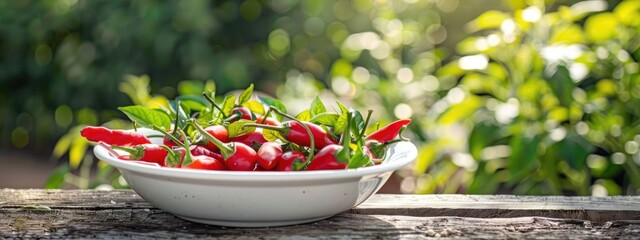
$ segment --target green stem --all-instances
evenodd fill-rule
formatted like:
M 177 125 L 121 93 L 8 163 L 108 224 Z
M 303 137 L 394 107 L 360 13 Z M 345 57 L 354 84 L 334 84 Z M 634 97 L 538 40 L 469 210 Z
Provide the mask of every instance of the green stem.
M 238 113 L 234 113 L 232 114 L 226 118 L 223 119 L 223 122 L 232 122 L 232 121 L 240 119 L 242 116 L 243 115 Z
M 224 114 L 224 111 L 216 104 L 214 100 L 205 93 L 201 94 L 211 103 L 214 108 L 218 109 L 221 114 L 223 119 L 228 117 Z
M 274 126 L 265 124 L 247 123 L 243 125 L 243 128 L 248 127 L 254 127 L 272 130 L 277 131 L 285 135 L 287 134 L 284 134 L 287 131 L 288 127 L 282 126 Z
M 264 115 L 263 120 L 259 123 L 263 124 L 265 123 L 267 118 L 270 117 L 271 111 L 272 111 L 270 107 Z
M 183 166 L 192 162 L 193 162 L 191 153 L 190 152 L 190 144 L 185 133 L 185 132 L 180 129 L 177 129 L 178 132 L 184 140 L 184 144 L 185 154 L 184 160 L 179 163 L 180 166 Z
M 163 129 L 155 125 L 151 125 L 152 129 L 160 132 L 164 135 L 168 137 L 168 138 L 179 146 L 184 148 L 184 144 L 178 139 L 171 134 L 170 134 Z M 186 141 L 186 138 L 185 139 Z
M 307 160 L 304 164 L 303 169 L 306 169 L 312 160 L 314 156 L 315 152 L 315 142 L 313 133 L 311 131 L 308 126 L 301 121 L 290 115 L 284 112 L 283 112 L 276 108 L 270 105 L 269 110 L 274 111 L 274 112 L 290 119 L 299 123 L 304 128 L 308 135 L 310 139 L 310 153 L 308 157 L 307 156 Z
M 365 138 L 361 137 L 365 135 L 364 134 L 370 120 L 370 118 L 372 114 L 373 110 L 369 109 L 368 112 L 364 125 L 364 126 L 360 133 L 359 134 L 358 138 L 363 139 Z
M 112 149 L 121 150 L 126 152 L 130 154 L 130 155 L 134 155 L 139 154 L 139 151 L 135 150 L 135 149 L 123 147 L 117 146 L 111 146 Z
M 195 119 L 191 119 L 190 124 L 203 136 L 208 140 L 210 141 L 219 148 L 221 152 L 225 159 L 227 159 L 232 156 L 235 152 L 235 146 L 231 147 L 228 145 L 217 139 L 203 129 L 200 125 L 196 123 Z

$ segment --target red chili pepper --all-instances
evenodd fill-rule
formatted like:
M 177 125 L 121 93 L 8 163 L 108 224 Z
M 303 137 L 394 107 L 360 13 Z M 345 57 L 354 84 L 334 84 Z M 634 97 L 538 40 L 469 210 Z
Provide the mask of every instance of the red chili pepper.
M 397 137 L 401 129 L 411 123 L 411 119 L 402 119 L 391 123 L 384 127 L 370 134 L 365 138 L 368 140 L 376 140 L 382 143 L 392 140 Z
M 223 120 L 226 122 L 234 122 L 240 119 L 252 120 L 252 115 L 250 110 L 246 107 L 240 106 L 241 107 L 236 107 L 232 109 L 230 116 Z
M 287 140 L 291 142 L 301 146 L 310 147 L 310 138 L 304 127 L 299 122 L 295 121 L 287 121 L 283 122 L 281 126 L 275 126 L 260 124 L 245 124 L 245 126 L 253 126 L 277 131 Z M 323 148 L 328 145 L 337 144 L 337 141 L 326 132 L 323 128 L 318 125 L 308 122 L 303 122 L 309 129 L 314 137 L 315 147 L 319 149 Z
M 213 157 L 202 155 L 196 155 L 192 156 L 192 162 L 182 167 L 185 168 L 193 169 L 212 170 L 226 170 L 226 167 L 220 160 Z
M 129 153 L 128 160 L 138 160 L 148 162 L 152 162 L 157 163 L 162 166 L 165 166 L 165 159 L 167 155 L 167 151 L 159 145 L 155 144 L 141 144 L 143 145 L 138 145 L 132 148 L 123 147 L 117 146 L 111 146 L 111 148 L 124 151 Z
M 255 122 L 259 124 L 264 124 L 274 126 L 280 126 L 281 124 L 277 119 L 269 117 L 265 118 L 264 116 L 259 116 Z
M 283 155 L 283 151 L 281 145 L 276 142 L 266 142 L 260 147 L 257 153 L 257 162 L 260 166 L 266 170 L 270 170 L 274 168 L 278 163 L 278 159 Z
M 305 158 L 304 154 L 298 151 L 288 151 L 284 153 L 283 153 L 278 160 L 278 163 L 275 169 L 277 171 L 292 171 L 293 169 L 293 162 L 297 159 L 300 161 L 304 162 Z
M 346 162 L 340 161 L 338 157 L 337 158 L 337 153 L 343 149 L 343 146 L 333 144 L 335 145 L 330 145 L 320 150 L 315 156 L 312 160 L 307 169 L 308 170 L 320 170 L 341 169 L 346 169 L 348 165 Z
M 205 131 L 215 138 L 223 142 L 229 142 L 229 136 L 228 131 L 224 126 L 220 125 L 213 125 L 204 129 Z M 212 151 L 218 151 L 219 149 L 213 142 L 209 141 L 206 142 L 208 143 L 204 146 L 208 149 Z
M 201 134 L 208 140 L 218 147 L 222 155 L 226 165 L 230 170 L 239 171 L 250 171 L 255 168 L 256 158 L 257 158 L 255 150 L 243 143 L 237 142 L 224 143 L 210 134 L 204 129 L 195 122 L 195 120 L 191 120 L 191 125 Z
M 240 142 L 252 147 L 257 150 L 263 143 L 267 142 L 262 133 L 258 131 L 253 131 L 255 132 L 252 132 L 236 136 L 231 138 L 231 141 L 236 142 Z
M 104 127 L 100 127 L 86 126 L 81 131 L 81 136 L 85 137 L 87 140 L 95 142 L 103 142 L 111 145 L 120 146 L 134 146 L 142 144 L 147 144 L 151 142 L 146 136 L 140 133 L 136 132 L 120 130 L 112 130 Z
M 165 163 L 160 165 L 164 165 L 172 167 L 178 167 L 182 166 L 185 155 L 185 150 L 183 147 L 179 147 L 174 149 L 171 151 L 177 152 L 179 155 L 180 159 L 171 159 L 174 155 L 167 155 L 164 160 L 165 160 Z M 199 155 L 211 157 L 221 160 L 223 160 L 222 156 L 219 154 L 213 151 L 211 151 L 204 147 L 203 146 L 191 145 L 190 147 L 189 145 L 191 155 L 194 156 L 199 156 Z M 171 166 L 174 165 L 175 163 L 175 166 Z

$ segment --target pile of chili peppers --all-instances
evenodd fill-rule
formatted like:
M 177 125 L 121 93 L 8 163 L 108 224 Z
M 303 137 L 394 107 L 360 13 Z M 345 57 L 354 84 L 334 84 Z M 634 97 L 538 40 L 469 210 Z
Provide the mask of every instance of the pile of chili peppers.
M 142 161 L 157 164 L 163 167 L 212 170 L 253 171 L 290 171 L 344 169 L 371 166 L 381 163 L 390 144 L 400 141 L 408 141 L 400 135 L 412 120 L 406 119 L 398 120 L 375 130 L 371 133 L 365 134 L 372 111 L 368 111 L 366 118 L 356 110 L 348 109 L 338 102 L 339 109 L 334 112 L 327 111 L 323 103 L 316 97 L 309 108 L 296 116 L 287 115 L 285 106 L 277 100 L 264 98 L 252 99 L 253 84 L 237 96 L 227 95 L 221 103 L 216 103 L 214 93 L 203 93 L 202 97 L 178 98 L 165 110 L 151 109 L 140 106 L 132 106 L 119 108 L 138 126 L 154 129 L 162 134 L 147 136 L 135 131 L 125 130 L 114 130 L 103 127 L 86 126 L 80 134 L 88 140 L 110 148 L 117 157 L 124 160 Z M 151 138 L 162 138 L 162 144 L 152 143 Z

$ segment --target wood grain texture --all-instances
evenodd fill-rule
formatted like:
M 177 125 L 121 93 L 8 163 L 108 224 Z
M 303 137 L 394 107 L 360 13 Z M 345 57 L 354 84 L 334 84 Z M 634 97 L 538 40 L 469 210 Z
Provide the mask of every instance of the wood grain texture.
M 637 238 L 640 234 L 640 221 L 636 219 L 640 212 L 640 197 L 617 197 L 599 198 L 577 197 L 534 197 L 443 195 L 375 195 L 361 206 L 328 219 L 308 224 L 271 228 L 229 228 L 205 225 L 186 221 L 151 206 L 133 192 L 128 190 L 108 191 L 76 190 L 15 190 L 5 189 L 0 191 L 0 238 L 206 238 L 216 237 L 225 239 L 248 238 L 274 239 L 278 238 L 363 239 L 414 238 L 418 239 L 434 237 L 479 238 L 590 239 L 595 238 L 604 239 Z M 596 221 L 571 217 L 577 212 L 602 212 L 614 220 Z M 543 213 L 539 215 L 533 214 L 526 217 L 513 217 L 515 213 Z M 548 218 L 543 215 L 553 213 L 568 217 Z M 623 212 L 627 214 L 610 214 Z

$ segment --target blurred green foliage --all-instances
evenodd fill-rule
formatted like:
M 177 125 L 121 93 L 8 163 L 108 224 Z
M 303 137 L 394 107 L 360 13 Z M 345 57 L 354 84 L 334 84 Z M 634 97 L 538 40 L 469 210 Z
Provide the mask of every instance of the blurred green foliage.
M 204 81 L 179 81 L 183 79 L 214 79 L 219 93 L 247 86 L 254 81 L 257 89 L 282 99 L 293 114 L 298 113 L 317 95 L 327 103 L 336 98 L 361 110 L 374 109 L 373 121 L 383 124 L 397 118 L 412 118 L 414 122 L 407 134 L 419 146 L 420 154 L 412 171 L 400 171 L 402 191 L 422 193 L 490 193 L 599 195 L 637 194 L 640 187 L 640 79 L 638 62 L 640 58 L 640 1 L 551 1 L 547 0 L 505 1 L 498 7 L 494 1 L 423 0 L 356 0 L 180 1 L 70 1 L 0 2 L 0 105 L 0 114 L 16 117 L 2 120 L 2 147 L 44 146 L 71 128 L 57 143 L 53 151 L 53 157 L 68 157 L 68 163 L 53 174 L 48 187 L 59 187 L 66 183 L 87 189 L 106 183 L 114 187 L 127 187 L 111 167 L 94 161 L 87 142 L 77 136 L 82 124 L 102 124 L 115 128 L 131 127 L 115 107 L 134 103 L 152 107 L 164 104 L 178 94 L 195 95 L 214 84 Z

